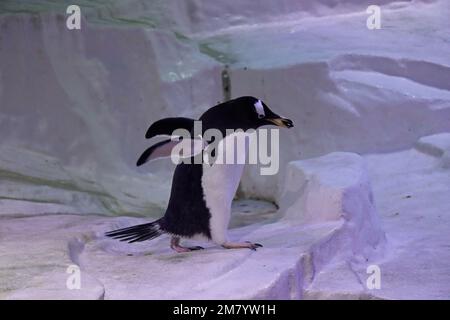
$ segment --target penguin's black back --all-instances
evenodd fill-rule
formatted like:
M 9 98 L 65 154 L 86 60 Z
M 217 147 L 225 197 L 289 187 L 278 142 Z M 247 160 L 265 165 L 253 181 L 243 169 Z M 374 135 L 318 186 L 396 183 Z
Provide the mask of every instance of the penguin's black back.
M 204 199 L 202 184 L 201 185 L 203 170 L 202 164 L 185 164 L 181 163 L 176 168 L 173 177 L 171 193 L 167 209 L 165 214 L 161 222 L 162 229 L 174 235 L 189 237 L 199 234 L 203 235 L 210 239 L 211 237 L 209 225 L 209 221 L 211 216 Z

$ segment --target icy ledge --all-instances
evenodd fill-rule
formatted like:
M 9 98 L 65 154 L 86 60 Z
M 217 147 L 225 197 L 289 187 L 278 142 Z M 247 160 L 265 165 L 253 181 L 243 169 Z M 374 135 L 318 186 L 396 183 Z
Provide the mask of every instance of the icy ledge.
M 317 274 L 314 281 L 305 291 L 304 297 L 308 299 L 441 299 L 449 300 L 450 296 L 450 252 L 448 248 L 450 241 L 450 203 L 449 199 L 450 189 L 450 175 L 448 157 L 450 150 L 450 132 L 420 138 L 413 149 L 386 154 L 377 154 L 365 156 L 372 184 L 377 207 L 389 243 L 382 258 L 362 263 L 354 259 L 332 261 Z M 367 285 L 369 265 L 379 269 L 379 287 L 374 288 Z
M 441 166 L 444 168 L 450 168 L 450 133 L 441 133 L 433 135 L 424 137 L 420 139 L 416 144 L 416 149 L 420 151 L 435 157 L 441 158 Z
M 142 219 L 125 217 L 115 218 L 85 217 L 69 215 L 3 219 L 0 230 L 4 238 L 1 256 L 6 261 L 6 285 L 0 291 L 1 298 L 24 298 L 153 299 L 298 299 L 304 298 L 304 289 L 311 284 L 317 274 L 331 259 L 352 257 L 366 261 L 384 245 L 384 235 L 378 224 L 370 185 L 364 161 L 360 156 L 350 153 L 333 153 L 323 157 L 290 163 L 283 193 L 279 199 L 283 218 L 271 223 L 256 223 L 230 230 L 230 238 L 234 240 L 248 240 L 262 243 L 265 247 L 255 252 L 248 250 L 227 250 L 211 245 L 203 251 L 181 254 L 174 253 L 168 247 L 168 237 L 163 237 L 152 242 L 131 245 L 102 237 L 104 231 L 146 221 Z M 67 268 L 71 262 L 81 266 L 82 290 L 66 290 Z

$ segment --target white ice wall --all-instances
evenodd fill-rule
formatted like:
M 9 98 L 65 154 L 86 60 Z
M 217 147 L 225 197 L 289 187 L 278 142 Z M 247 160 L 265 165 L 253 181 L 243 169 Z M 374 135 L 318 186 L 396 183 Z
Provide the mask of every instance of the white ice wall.
M 367 30 L 365 8 L 370 1 L 261 1 L 256 9 L 253 1 L 154 1 L 112 1 L 108 6 L 93 2 L 89 7 L 80 3 L 84 17 L 81 31 L 70 31 L 65 28 L 65 2 L 51 3 L 40 1 L 5 1 L 0 4 L 0 148 L 7 150 L 0 154 L 0 198 L 10 201 L 43 201 L 47 203 L 68 205 L 67 211 L 157 214 L 154 207 L 163 208 L 168 195 L 171 166 L 163 162 L 151 164 L 138 171 L 134 166 L 137 156 L 149 143 L 142 137 L 149 123 L 162 117 L 178 115 L 196 117 L 223 98 L 220 76 L 224 63 L 230 64 L 233 97 L 250 94 L 263 98 L 275 111 L 294 119 L 295 129 L 281 131 L 282 170 L 277 177 L 260 177 L 255 168 L 248 168 L 241 189 L 248 196 L 277 200 L 278 178 L 283 176 L 283 167 L 288 161 L 316 156 L 338 150 L 364 153 L 383 152 L 410 147 L 421 136 L 450 130 L 449 66 L 447 32 L 448 3 L 444 1 L 415 1 L 383 5 L 383 29 Z M 102 199 L 90 189 L 102 190 Z M 13 205 L 14 211 L 20 211 L 21 206 Z M 9 212 L 8 206 L 4 205 L 2 212 Z M 42 183 L 49 189 L 42 192 Z
M 148 203 L 160 203 L 166 201 L 169 184 L 166 180 L 163 186 L 146 173 L 157 172 L 161 164 L 156 164 L 138 172 L 135 168 L 136 159 L 149 143 L 143 138 L 148 125 L 159 118 L 176 115 L 197 116 L 201 111 L 193 112 L 194 108 L 204 110 L 221 98 L 219 65 L 209 57 L 191 53 L 194 49 L 177 40 L 173 33 L 161 30 L 149 30 L 142 28 L 93 25 L 84 22 L 82 31 L 70 31 L 65 28 L 65 21 L 61 15 L 47 14 L 35 15 L 9 15 L 1 17 L 0 60 L 0 147 L 3 151 L 0 156 L 0 175 L 6 180 L 4 190 L 0 196 L 12 200 L 38 200 L 54 202 L 61 198 L 59 190 L 49 190 L 47 194 L 38 191 L 22 192 L 23 188 L 36 178 L 49 161 L 57 163 L 49 171 L 73 169 L 73 177 L 86 176 L 120 203 L 124 193 L 131 194 L 128 200 L 132 207 L 125 204 L 119 205 L 114 212 L 144 212 L 152 208 Z M 81 206 L 72 210 L 108 212 L 112 208 L 90 207 Z M 53 177 L 49 177 L 54 189 L 61 189 Z M 11 157 L 17 159 L 13 169 L 7 163 Z M 26 170 L 26 165 L 33 166 L 34 162 L 35 170 Z M 143 185 L 131 180 L 141 178 Z M 45 183 L 40 179 L 35 185 Z M 27 154 L 24 150 L 34 151 Z

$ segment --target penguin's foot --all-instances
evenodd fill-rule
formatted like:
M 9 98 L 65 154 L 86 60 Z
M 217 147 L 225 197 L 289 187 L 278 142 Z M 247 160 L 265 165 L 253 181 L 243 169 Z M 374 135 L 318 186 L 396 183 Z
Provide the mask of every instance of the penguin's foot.
M 247 248 L 256 251 L 257 248 L 263 247 L 262 245 L 258 243 L 254 243 L 247 241 L 243 243 L 239 243 L 227 242 L 221 245 L 225 248 L 228 249 L 236 249 Z
M 200 250 L 204 249 L 204 248 L 200 246 L 190 247 L 184 247 L 179 244 L 180 240 L 180 238 L 178 237 L 172 237 L 170 247 L 177 252 L 180 253 L 193 251 Z

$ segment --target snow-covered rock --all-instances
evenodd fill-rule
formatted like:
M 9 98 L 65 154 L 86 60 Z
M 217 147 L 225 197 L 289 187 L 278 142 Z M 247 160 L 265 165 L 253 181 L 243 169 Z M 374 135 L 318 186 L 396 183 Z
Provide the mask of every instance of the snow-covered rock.
M 305 298 L 322 299 L 450 299 L 450 293 L 450 252 L 447 247 L 449 242 L 450 210 L 449 196 L 450 192 L 450 170 L 442 168 L 441 158 L 413 149 L 393 153 L 368 155 L 364 157 L 367 163 L 376 205 L 388 240 L 384 256 L 367 261 L 352 259 L 345 262 L 338 260 L 332 261 L 316 275 L 315 279 L 305 291 Z M 367 285 L 367 281 L 373 273 L 374 267 L 379 269 L 379 288 L 374 288 Z M 419 139 L 429 142 L 435 138 Z
M 14 218 L 2 218 L 0 229 L 2 244 L 0 251 L 3 281 L 0 287 L 0 299 L 69 299 L 73 298 L 94 299 L 238 299 L 251 298 L 298 299 L 302 297 L 304 285 L 312 279 L 315 269 L 313 255 L 317 250 L 316 246 L 336 230 L 339 224 L 331 223 L 311 227 L 295 226 L 285 222 L 252 224 L 231 230 L 230 239 L 257 241 L 263 243 L 264 247 L 255 252 L 250 250 L 228 250 L 209 244 L 199 243 L 207 248 L 203 251 L 179 254 L 170 249 L 168 235 L 149 242 L 130 244 L 104 237 L 103 233 L 112 229 L 147 221 L 143 219 L 125 217 L 109 218 L 95 216 L 53 215 L 43 215 L 36 217 Z M 72 274 L 67 269 L 76 266 L 80 266 L 80 289 L 69 289 L 66 284 Z M 264 209 L 264 205 L 248 202 L 234 206 L 237 213 L 244 205 L 254 211 Z
M 151 143 L 143 138 L 150 123 L 163 117 L 176 115 L 195 117 L 222 98 L 220 82 L 220 64 L 209 57 L 200 54 L 199 49 L 182 41 L 170 30 L 151 30 L 142 25 L 106 23 L 87 23 L 84 19 L 82 30 L 69 31 L 65 25 L 65 7 L 46 8 L 51 5 L 47 2 L 40 5 L 16 4 L 24 7 L 21 14 L 14 14 L 17 8 L 9 4 L 0 4 L 0 24 L 3 31 L 0 40 L 0 162 L 0 175 L 7 171 L 18 173 L 6 181 L 0 191 L 0 198 L 17 198 L 21 201 L 32 201 L 37 198 L 53 203 L 76 204 L 69 213 L 87 212 L 106 214 L 135 214 L 156 216 L 167 201 L 173 167 L 169 161 L 159 161 L 138 171 L 135 165 L 137 158 Z M 20 206 L 14 205 L 11 209 L 4 207 L 1 212 L 15 213 Z M 36 7 L 43 10 L 35 14 L 23 14 Z M 64 180 L 69 186 L 59 184 L 55 179 Z M 78 190 L 80 182 L 84 182 L 83 190 Z M 90 192 L 93 187 L 101 192 Z
M 367 167 L 374 191 L 374 198 L 388 241 L 385 256 L 373 255 L 367 260 L 359 252 L 357 240 L 366 241 L 366 237 L 376 233 L 376 224 L 371 229 L 360 223 L 372 221 L 367 217 L 360 219 L 357 215 L 374 214 L 369 210 L 347 212 L 347 219 L 340 218 L 336 213 L 343 210 L 338 206 L 330 206 L 330 215 L 323 215 L 324 219 L 339 219 L 326 222 L 302 223 L 301 212 L 297 211 L 276 222 L 243 223 L 242 217 L 247 209 L 268 213 L 270 206 L 249 202 L 237 203 L 234 207 L 239 227 L 230 231 L 230 239 L 259 241 L 265 246 L 255 252 L 248 250 L 227 250 L 202 243 L 190 242 L 206 246 L 206 250 L 178 255 L 170 250 L 168 236 L 150 242 L 127 244 L 103 237 L 103 231 L 149 221 L 144 219 L 125 217 L 110 218 L 93 216 L 53 215 L 19 218 L 1 218 L 0 229 L 1 242 L 0 259 L 2 266 L 1 299 L 30 298 L 151 299 L 272 298 L 295 299 L 393 299 L 424 298 L 449 299 L 449 291 L 448 222 L 449 171 L 442 169 L 438 158 L 413 149 L 394 153 L 365 156 L 364 160 L 355 154 L 337 153 L 315 159 L 304 160 L 290 168 L 293 178 L 288 185 L 299 188 L 295 181 L 306 181 L 301 172 L 308 173 L 311 180 L 315 179 L 328 186 L 330 194 L 336 194 L 330 190 L 346 187 L 350 193 L 367 200 L 370 196 L 349 187 L 367 191 L 367 187 L 354 184 L 361 177 L 362 167 Z M 70 290 L 65 286 L 68 278 L 67 268 L 73 264 L 81 266 L 81 290 Z M 379 266 L 381 273 L 381 289 L 367 288 L 368 266 Z M 311 187 L 306 187 L 299 193 L 315 191 Z M 352 243 L 355 250 L 354 255 L 348 255 Z M 290 197 L 285 193 L 286 206 Z M 293 207 L 299 209 L 294 200 Z
M 1 275 L 0 298 L 56 297 L 61 298 L 320 298 L 448 298 L 448 206 L 450 107 L 449 23 L 450 7 L 447 0 L 399 2 L 387 0 L 379 1 L 382 11 L 381 30 L 369 30 L 366 26 L 368 0 L 261 1 L 255 11 L 255 1 L 146 1 L 142 0 L 90 1 L 89 7 L 82 4 L 82 30 L 69 30 L 64 26 L 68 1 L 4 1 L 0 3 L 0 199 Z M 175 255 L 167 249 L 167 238 L 133 247 L 100 237 L 106 229 L 142 221 L 134 218 L 98 218 L 95 214 L 160 216 L 167 202 L 173 165 L 163 160 L 137 170 L 134 161 L 150 143 L 143 136 L 149 123 L 166 116 L 198 117 L 203 111 L 225 98 L 220 75 L 226 64 L 229 70 L 232 97 L 251 94 L 260 97 L 277 112 L 294 120 L 295 128 L 281 131 L 279 176 L 260 176 L 258 166 L 247 166 L 238 194 L 278 202 L 283 206 L 272 218 L 273 206 L 249 204 L 251 212 L 238 205 L 231 238 L 260 241 L 266 246 L 257 252 L 223 250 L 215 247 L 199 253 Z M 375 293 L 364 287 L 367 263 L 379 263 L 382 273 L 382 290 Z M 65 289 L 66 269 L 72 263 L 80 264 L 85 281 L 81 291 Z M 374 201 L 383 220 L 390 250 L 383 260 L 375 260 L 384 240 L 374 207 Z M 373 201 L 364 161 L 354 154 L 328 153 L 342 150 L 365 154 L 374 192 Z M 188 278 L 193 267 L 205 276 Z M 44 215 L 37 217 L 12 218 L 7 215 Z M 416 146 L 415 150 L 376 155 Z M 85 217 L 47 214 L 82 213 Z M 161 276 L 161 269 L 167 269 L 167 276 Z M 285 219 L 273 222 L 286 212 Z M 288 185 L 293 191 L 283 192 Z
M 415 145 L 418 150 L 437 157 L 442 157 L 446 152 L 450 150 L 450 133 L 442 133 L 420 138 Z
M 162 212 L 166 204 L 170 186 L 169 181 L 163 176 L 148 175 L 143 177 L 106 174 L 97 173 L 89 175 L 77 168 L 63 167 L 60 159 L 36 152 L 16 147 L 0 146 L 0 215 L 32 215 L 52 213 L 74 213 L 81 214 L 99 213 L 108 215 L 137 213 L 156 216 Z
M 440 158 L 441 158 L 442 168 L 450 168 L 450 133 L 441 133 L 433 135 L 424 137 L 418 140 L 415 146 L 418 150 L 434 156 Z
M 173 167 L 161 160 L 138 170 L 134 168 L 137 157 L 150 144 L 143 137 L 148 124 L 162 117 L 179 115 L 197 118 L 205 109 L 224 99 L 220 75 L 226 63 L 229 67 L 232 97 L 251 94 L 264 99 L 274 110 L 293 119 L 296 126 L 290 130 L 281 130 L 281 168 L 278 177 L 261 177 L 256 166 L 247 167 L 240 190 L 242 195 L 274 201 L 287 162 L 342 150 L 361 153 L 386 152 L 410 147 L 419 137 L 450 130 L 447 42 L 449 6 L 447 0 L 406 2 L 378 1 L 382 9 L 382 30 L 369 30 L 366 26 L 368 1 L 343 0 L 301 1 L 287 0 L 280 2 L 262 1 L 254 11 L 254 1 L 154 1 L 132 0 L 104 2 L 91 1 L 89 6 L 82 6 L 82 30 L 67 30 L 65 24 L 67 1 L 53 2 L 38 0 L 32 2 L 8 2 L 0 4 L 0 23 L 2 30 L 0 41 L 0 147 L 11 146 L 33 151 L 57 160 L 64 170 L 71 169 L 75 180 L 92 177 L 101 188 L 115 189 L 109 193 L 114 198 L 113 212 L 154 215 L 152 207 L 158 207 L 167 200 L 158 191 L 159 201 L 148 191 L 149 202 L 130 208 L 134 197 L 141 198 L 143 190 L 158 189 L 159 179 L 169 181 Z M 66 203 L 67 190 L 55 193 L 54 200 Z M 16 192 L 29 193 L 30 186 L 22 181 Z M 18 168 L 25 161 L 19 151 L 16 155 Z M 131 197 L 117 196 L 124 188 Z M 102 202 L 102 198 L 91 195 L 92 202 Z M 105 213 L 101 205 L 93 212 Z M 42 162 L 37 158 L 34 167 L 39 167 Z M 141 181 L 127 185 L 125 181 Z
M 341 253 L 348 249 L 347 255 L 352 257 L 360 255 L 366 259 L 372 257 L 374 253 L 381 253 L 385 243 L 385 238 L 376 209 L 367 170 L 364 159 L 359 155 L 352 153 L 336 152 L 317 158 L 290 162 L 286 171 L 285 182 L 279 199 L 280 209 L 284 214 L 284 219 L 298 224 L 315 224 L 330 221 L 342 221 L 343 225 L 339 235 L 332 240 Z
M 1 217 L 0 230 L 1 241 L 0 252 L 0 262 L 1 266 L 0 275 L 0 299 L 102 299 L 104 294 L 104 288 L 102 284 L 87 274 L 81 274 L 80 282 L 81 287 L 77 289 L 66 283 L 75 270 L 76 264 L 71 258 L 69 247 L 69 242 L 73 239 L 84 234 L 89 234 L 89 230 L 99 218 L 93 217 L 47 215 L 38 217 L 20 218 L 7 218 Z
M 10 286 L 1 290 L 3 297 L 9 299 L 27 298 L 150 299 L 230 299 L 298 299 L 303 297 L 305 287 L 313 281 L 317 272 L 338 255 L 347 256 L 347 251 L 352 251 L 352 257 L 361 256 L 366 259 L 375 249 L 383 244 L 383 234 L 376 223 L 370 188 L 361 157 L 350 153 L 334 153 L 324 157 L 291 163 L 283 195 L 280 200 L 281 210 L 277 214 L 275 206 L 255 201 L 239 201 L 234 203 L 232 226 L 240 226 L 230 231 L 230 239 L 241 241 L 247 240 L 263 243 L 264 247 L 255 252 L 248 250 L 228 250 L 209 244 L 205 251 L 185 254 L 176 254 L 169 248 L 167 235 L 153 241 L 136 244 L 129 244 L 103 237 L 105 231 L 147 221 L 139 218 L 110 218 L 44 215 L 32 218 L 3 219 L 1 233 L 5 244 L 3 257 Z M 64 272 L 72 264 L 80 267 L 82 290 L 69 290 L 65 285 L 70 275 Z M 28 256 L 25 265 L 28 271 L 23 274 L 13 275 L 15 269 L 22 263 L 18 256 Z M 23 248 L 11 254 L 12 244 Z M 324 206 L 320 207 L 313 196 L 318 196 Z M 303 202 L 309 198 L 313 201 L 305 206 Z M 43 267 L 40 259 L 46 259 Z M 30 242 L 28 246 L 20 244 Z
M 334 153 L 324 157 L 291 163 L 284 193 L 281 198 L 282 209 L 276 214 L 272 205 L 254 201 L 239 201 L 234 204 L 232 226 L 240 226 L 231 230 L 229 237 L 235 241 L 251 241 L 263 243 L 264 247 L 255 252 L 248 250 L 228 250 L 209 244 L 204 251 L 178 254 L 170 250 L 168 235 L 149 242 L 129 244 L 105 237 L 103 232 L 145 222 L 144 219 L 122 217 L 113 219 L 109 218 L 43 215 L 39 217 L 3 220 L 1 233 L 5 241 L 5 256 L 8 272 L 13 272 L 21 260 L 17 260 L 17 255 L 31 255 L 26 265 L 31 271 L 19 276 L 8 275 L 8 280 L 16 286 L 2 290 L 4 297 L 9 299 L 38 297 L 45 298 L 57 298 L 156 299 L 303 299 L 304 290 L 314 279 L 317 273 L 332 260 L 341 257 L 366 260 L 383 246 L 384 236 L 375 217 L 370 188 L 361 157 L 350 153 Z M 70 276 L 63 272 L 71 263 L 80 266 L 83 292 L 66 289 L 64 280 Z M 11 255 L 10 244 L 19 245 L 30 240 L 31 244 Z M 320 207 L 313 198 L 310 203 L 303 204 L 304 200 L 318 195 L 324 205 Z M 40 252 L 45 253 L 46 267 L 40 265 Z M 50 261 L 46 255 L 55 255 Z M 194 245 L 203 244 L 190 241 Z M 21 286 L 25 281 L 29 285 Z

